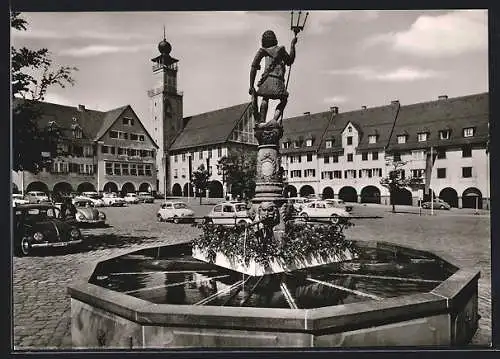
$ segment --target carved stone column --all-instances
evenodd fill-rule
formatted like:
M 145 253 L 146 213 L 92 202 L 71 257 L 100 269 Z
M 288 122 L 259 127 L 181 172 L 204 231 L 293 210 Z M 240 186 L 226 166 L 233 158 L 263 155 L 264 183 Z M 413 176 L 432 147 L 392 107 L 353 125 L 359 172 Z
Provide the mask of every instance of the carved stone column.
M 280 219 L 274 230 L 276 236 L 278 231 L 281 235 L 284 229 L 284 222 L 281 213 L 284 212 L 280 209 L 286 200 L 283 196 L 283 180 L 281 170 L 281 162 L 279 152 L 279 141 L 283 134 L 283 129 L 281 125 L 276 123 L 271 125 L 269 123 L 263 126 L 258 126 L 254 129 L 256 138 L 259 144 L 257 157 L 256 182 L 255 196 L 252 201 L 255 209 L 259 214 L 259 208 L 262 203 L 267 202 L 273 203 L 278 209 L 280 214 Z

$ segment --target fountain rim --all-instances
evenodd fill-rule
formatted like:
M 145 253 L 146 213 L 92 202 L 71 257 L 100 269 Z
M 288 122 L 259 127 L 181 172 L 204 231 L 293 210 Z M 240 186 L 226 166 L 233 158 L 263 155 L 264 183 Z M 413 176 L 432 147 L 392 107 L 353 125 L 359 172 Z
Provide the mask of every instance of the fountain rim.
M 69 285 L 67 291 L 71 298 L 115 314 L 129 320 L 147 325 L 159 325 L 199 327 L 238 328 L 306 332 L 326 331 L 331 332 L 339 332 L 348 327 L 362 327 L 382 317 L 387 324 L 429 316 L 451 313 L 458 310 L 469 293 L 475 289 L 475 284 L 481 272 L 473 268 L 462 267 L 430 292 L 414 294 L 384 299 L 380 301 L 372 300 L 355 303 L 306 309 L 214 306 L 203 306 L 171 304 L 157 304 L 119 292 L 88 283 L 90 276 Z M 361 242 L 371 247 L 389 246 L 423 252 L 427 251 L 410 248 L 386 242 Z M 172 245 L 190 245 L 189 242 Z M 153 246 L 136 250 L 142 250 L 159 246 Z M 427 252 L 439 258 L 442 258 L 432 252 Z M 120 257 L 123 253 L 108 259 Z M 94 266 L 103 260 L 95 262 Z

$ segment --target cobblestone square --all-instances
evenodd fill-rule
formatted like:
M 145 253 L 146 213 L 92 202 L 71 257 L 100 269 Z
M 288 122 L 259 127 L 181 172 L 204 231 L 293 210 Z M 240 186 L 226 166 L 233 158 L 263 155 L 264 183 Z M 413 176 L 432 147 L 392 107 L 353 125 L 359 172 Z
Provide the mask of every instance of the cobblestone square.
M 87 243 L 82 250 L 72 253 L 63 250 L 37 253 L 29 257 L 13 257 L 13 284 L 14 344 L 16 350 L 39 349 L 71 349 L 70 298 L 66 291 L 67 284 L 82 278 L 82 272 L 94 263 L 109 257 L 146 247 L 189 241 L 200 232 L 189 224 L 176 224 L 157 221 L 156 214 L 160 206 L 159 199 L 154 204 L 142 204 L 119 208 L 103 208 L 108 218 L 109 227 L 83 230 L 87 238 Z M 355 226 L 346 231 L 346 238 L 366 240 L 386 241 L 427 250 L 453 258 L 456 264 L 476 268 L 482 272 L 479 284 L 479 328 L 473 340 L 472 345 L 489 345 L 491 338 L 491 275 L 490 252 L 490 221 L 489 212 L 485 211 L 476 216 L 473 210 L 455 209 L 448 211 L 437 211 L 432 217 L 427 210 L 420 216 L 416 207 L 397 206 L 397 213 L 391 213 L 388 206 L 354 204 L 353 215 L 382 216 L 382 219 L 354 219 Z M 212 208 L 207 204 L 199 205 L 197 200 L 191 199 L 190 203 L 198 217 L 204 215 Z

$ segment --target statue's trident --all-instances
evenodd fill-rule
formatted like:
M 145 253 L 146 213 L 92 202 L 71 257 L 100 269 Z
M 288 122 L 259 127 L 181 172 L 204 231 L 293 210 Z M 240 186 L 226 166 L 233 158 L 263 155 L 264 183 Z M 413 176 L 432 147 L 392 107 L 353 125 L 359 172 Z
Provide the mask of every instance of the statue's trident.
M 306 14 L 302 23 L 301 25 L 300 23 L 302 12 L 303 11 L 298 11 L 297 22 L 295 25 L 293 24 L 294 20 L 294 11 L 291 11 L 291 29 L 294 33 L 294 37 L 296 38 L 299 32 L 303 31 L 305 27 L 306 21 L 309 14 L 309 12 L 306 12 Z M 290 65 L 288 72 L 286 84 L 285 89 L 286 91 L 288 88 L 288 84 L 289 82 L 292 65 Z M 280 120 L 281 119 L 283 118 L 283 112 L 282 112 Z

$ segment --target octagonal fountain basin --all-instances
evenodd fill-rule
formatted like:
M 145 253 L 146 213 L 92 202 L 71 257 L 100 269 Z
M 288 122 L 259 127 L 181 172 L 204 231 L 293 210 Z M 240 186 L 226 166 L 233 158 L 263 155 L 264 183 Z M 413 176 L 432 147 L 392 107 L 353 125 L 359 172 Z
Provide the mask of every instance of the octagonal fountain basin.
M 459 268 L 432 253 L 399 246 L 390 243 L 355 241 L 358 254 L 353 259 L 280 273 L 251 276 L 193 258 L 191 244 L 170 245 L 144 249 L 99 262 L 90 277 L 69 287 L 68 291 L 71 297 L 72 339 L 74 348 L 115 348 L 280 347 L 440 346 L 463 345 L 469 342 L 477 329 L 478 321 L 478 270 Z

